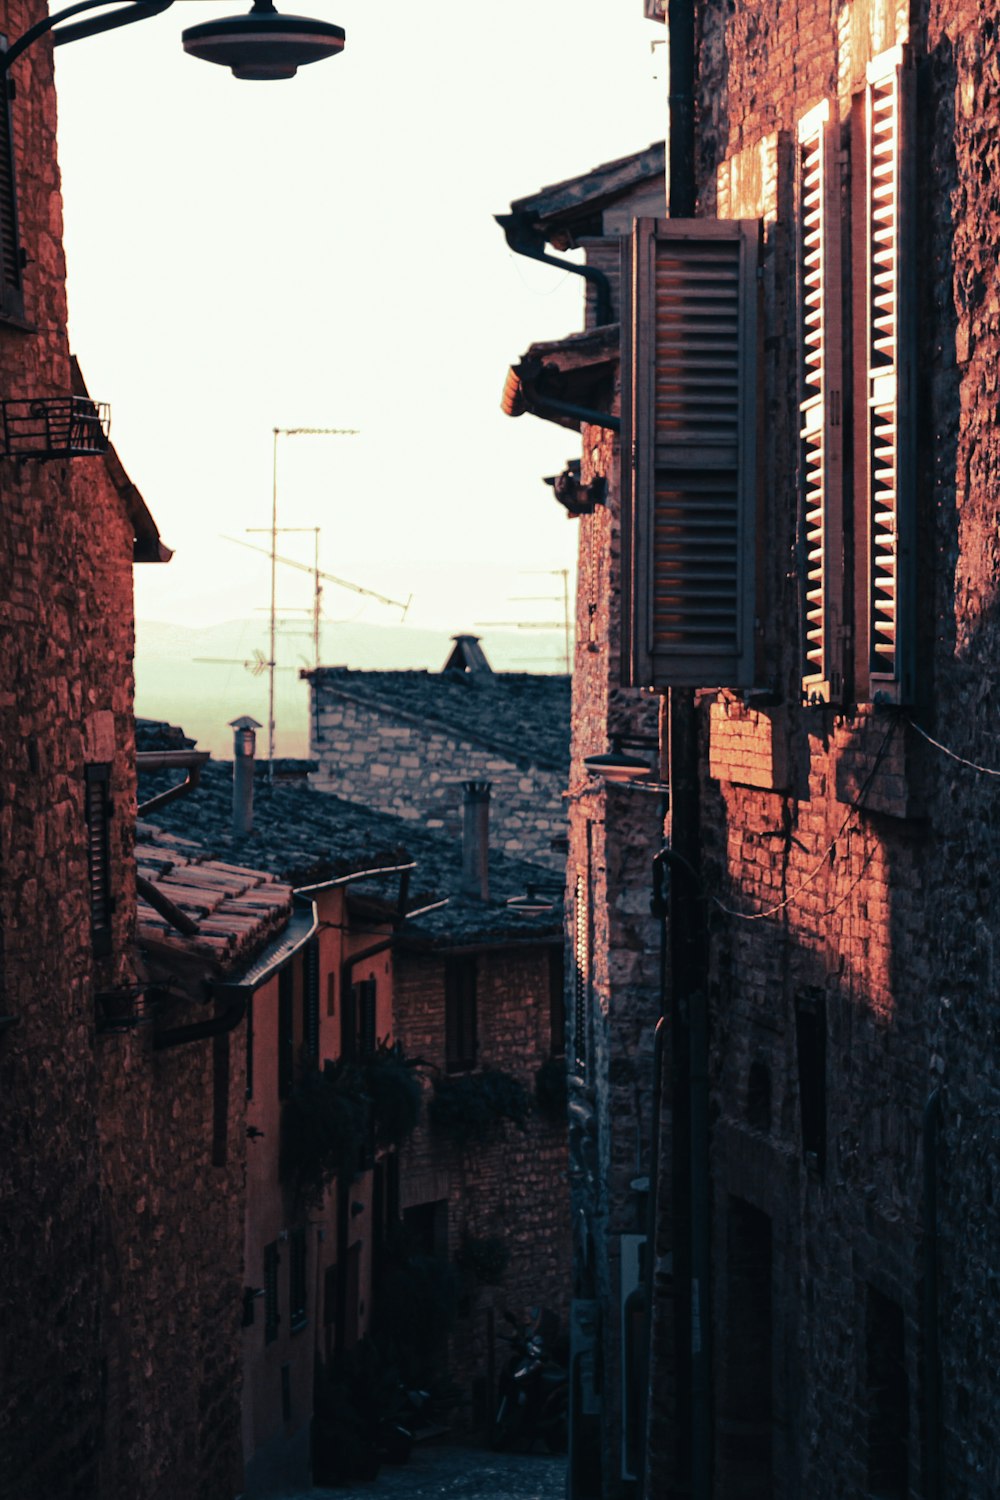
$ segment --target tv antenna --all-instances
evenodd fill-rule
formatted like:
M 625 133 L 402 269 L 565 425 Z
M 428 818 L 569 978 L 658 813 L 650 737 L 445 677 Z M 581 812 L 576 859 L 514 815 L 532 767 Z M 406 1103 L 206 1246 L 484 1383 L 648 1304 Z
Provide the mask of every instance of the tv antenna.
M 569 581 L 569 569 L 549 570 L 523 570 L 523 576 L 561 577 L 563 582 L 561 601 L 563 605 L 563 619 L 543 621 L 513 620 L 501 621 L 475 621 L 476 628 L 510 628 L 524 630 L 562 629 L 564 633 L 564 658 L 565 670 L 568 676 L 572 668 Z M 533 602 L 560 603 L 560 595 L 539 596 L 511 596 L 510 602 Z M 530 658 L 537 661 L 544 658 Z

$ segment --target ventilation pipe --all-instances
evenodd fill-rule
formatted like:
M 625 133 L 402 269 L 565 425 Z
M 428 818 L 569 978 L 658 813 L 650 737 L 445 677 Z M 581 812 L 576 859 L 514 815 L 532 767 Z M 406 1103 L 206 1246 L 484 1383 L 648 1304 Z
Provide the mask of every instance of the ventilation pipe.
M 491 783 L 487 781 L 469 781 L 464 783 L 463 826 L 463 890 L 484 900 L 489 899 L 489 808 Z
M 253 803 L 256 730 L 262 727 L 254 718 L 245 715 L 229 722 L 234 731 L 234 756 L 232 822 L 232 831 L 235 838 L 246 838 L 253 830 Z

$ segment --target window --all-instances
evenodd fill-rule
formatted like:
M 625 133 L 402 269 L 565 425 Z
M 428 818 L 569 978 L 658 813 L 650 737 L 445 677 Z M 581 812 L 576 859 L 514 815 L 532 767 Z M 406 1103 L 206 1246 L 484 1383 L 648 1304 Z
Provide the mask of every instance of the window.
M 272 1342 L 276 1339 L 280 1320 L 279 1309 L 278 1280 L 279 1257 L 277 1242 L 272 1242 L 264 1248 L 265 1337 L 265 1342 Z
M 902 249 L 914 245 L 913 204 L 914 79 L 903 49 L 897 48 L 869 65 L 865 104 L 866 177 L 865 181 L 866 273 L 864 400 L 867 408 L 858 424 L 865 471 L 857 490 L 867 499 L 865 590 L 860 596 L 867 599 L 868 684 L 871 696 L 897 702 L 910 702 L 913 696 L 915 603 L 914 334 L 913 256 Z
M 23 286 L 22 282 L 23 252 L 20 246 L 16 194 L 16 176 L 11 109 L 14 85 L 12 79 L 4 78 L 0 83 L 0 194 L 0 316 L 21 320 L 24 315 Z M 2 44 L 6 50 L 6 38 L 1 38 Z
M 666 220 L 638 219 L 629 243 L 629 303 L 623 321 L 623 671 L 630 686 L 752 686 L 754 678 L 754 584 L 756 397 L 758 370 L 756 319 L 759 224 L 755 221 Z
M 807 1164 L 822 1176 L 825 1164 L 827 1102 L 826 1097 L 826 1007 L 822 995 L 800 1000 L 796 1006 L 796 1032 L 802 1149 Z
M 864 1408 L 868 1413 L 868 1494 L 876 1500 L 902 1500 L 909 1494 L 908 1473 L 908 1385 L 905 1364 L 904 1324 L 902 1307 L 869 1286 L 867 1292 L 866 1337 L 866 1399 Z
M 796 194 L 798 214 L 798 348 L 800 361 L 799 480 L 800 500 L 799 559 L 802 594 L 802 691 L 805 702 L 841 702 L 844 685 L 844 563 L 843 506 L 840 182 L 835 133 L 826 101 L 799 121 Z
M 293 1007 L 294 977 L 291 963 L 280 970 L 278 977 L 278 1012 L 277 1016 L 278 1034 L 277 1042 L 278 1088 L 278 1099 L 287 1099 L 291 1093 L 294 1080 L 294 1011 Z
M 341 1025 L 342 1052 L 345 1057 L 353 1058 L 371 1056 L 377 1049 L 377 981 L 373 978 L 368 978 L 350 986 L 349 990 L 345 992 L 345 1003 L 342 1008 Z
M 306 1327 L 307 1321 L 307 1250 L 306 1233 L 304 1229 L 297 1229 L 292 1232 L 290 1239 L 290 1304 L 289 1308 L 290 1328 L 292 1332 L 300 1331 Z
M 314 938 L 306 944 L 303 957 L 303 1025 L 304 1049 L 307 1057 L 314 1065 L 319 1060 L 319 1015 L 320 985 L 319 962 L 319 941 Z
M 457 957 L 446 960 L 445 977 L 446 1070 L 453 1073 L 473 1070 L 477 1060 L 477 963 L 475 957 Z
M 85 772 L 85 807 L 87 827 L 87 850 L 92 952 L 97 957 L 109 955 L 112 948 L 112 914 L 115 907 L 111 893 L 109 828 L 111 813 L 110 790 L 110 765 L 88 765 Z

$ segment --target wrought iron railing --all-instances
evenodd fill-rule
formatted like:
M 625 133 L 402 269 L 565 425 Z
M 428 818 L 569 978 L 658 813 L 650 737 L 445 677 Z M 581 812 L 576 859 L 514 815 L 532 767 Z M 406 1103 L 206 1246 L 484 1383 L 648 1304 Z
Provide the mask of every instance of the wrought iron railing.
M 13 458 L 62 459 L 106 452 L 109 444 L 110 410 L 108 404 L 77 396 L 54 397 L 7 400 L 0 402 L 2 417 L 2 456 Z

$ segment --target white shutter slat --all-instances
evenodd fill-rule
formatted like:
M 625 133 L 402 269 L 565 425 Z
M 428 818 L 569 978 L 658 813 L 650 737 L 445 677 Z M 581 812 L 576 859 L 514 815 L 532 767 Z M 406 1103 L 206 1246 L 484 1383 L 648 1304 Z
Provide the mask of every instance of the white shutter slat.
M 755 308 L 759 226 L 756 221 L 638 220 L 629 247 L 629 307 L 623 323 L 623 490 L 623 539 L 629 608 L 625 625 L 627 682 L 654 686 L 750 686 L 753 681 L 754 477 L 757 369 Z
M 840 333 L 840 222 L 839 183 L 829 107 L 825 102 L 799 121 L 796 191 L 799 233 L 798 292 L 798 345 L 800 364 L 799 530 L 801 619 L 801 688 L 806 702 L 838 702 L 843 690 L 843 599 L 842 450 L 840 425 L 833 418 L 839 407 L 842 356 Z
M 899 253 L 907 241 L 905 221 L 909 212 L 909 165 L 905 153 L 912 102 L 912 76 L 902 49 L 895 49 L 869 67 L 867 91 L 868 394 L 868 660 L 870 694 L 901 702 L 912 696 L 914 580 L 912 545 L 912 447 L 909 352 L 909 323 L 913 312 L 907 274 Z

